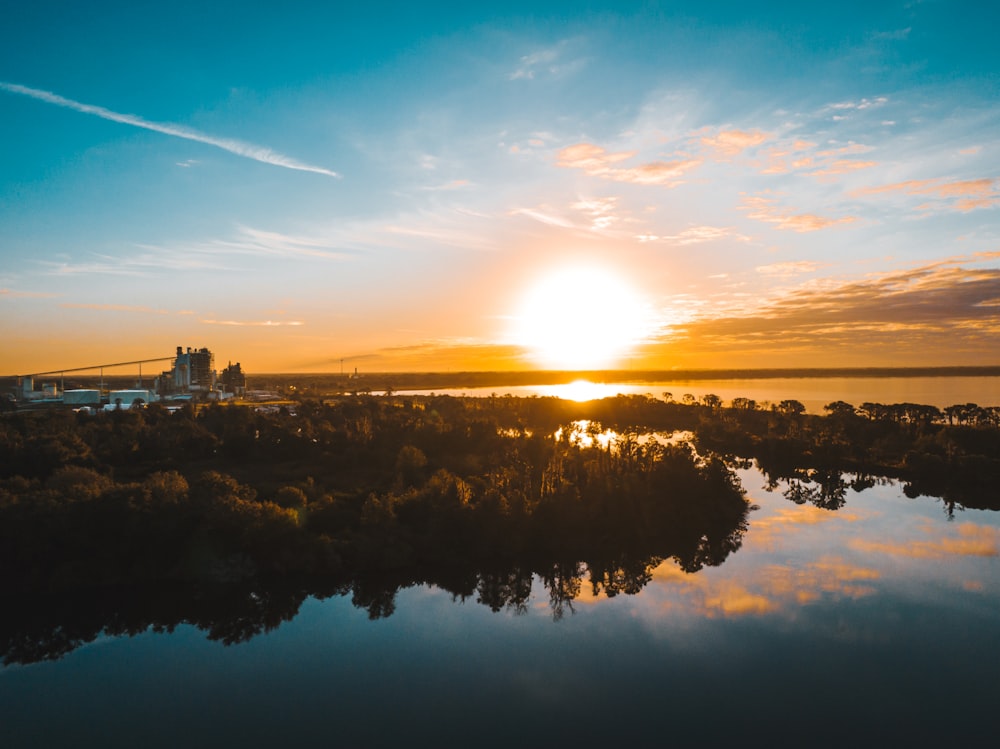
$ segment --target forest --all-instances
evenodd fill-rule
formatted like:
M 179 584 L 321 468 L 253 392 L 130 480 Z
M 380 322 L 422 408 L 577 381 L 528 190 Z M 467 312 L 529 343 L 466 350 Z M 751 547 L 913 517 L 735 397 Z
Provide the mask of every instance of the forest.
M 298 402 L 275 410 L 220 404 L 169 411 L 159 405 L 94 414 L 60 410 L 6 413 L 0 419 L 0 587 L 19 613 L 0 624 L 0 654 L 7 663 L 56 657 L 97 636 L 193 623 L 225 642 L 241 641 L 294 615 L 306 596 L 348 595 L 374 619 L 392 614 L 398 589 L 428 583 L 496 610 L 524 611 L 536 576 L 548 591 L 553 617 L 561 617 L 586 585 L 593 594 L 633 594 L 644 588 L 658 564 L 670 558 L 688 574 L 721 562 L 739 549 L 753 512 L 734 470 L 752 461 L 789 500 L 835 511 L 848 501 L 849 492 L 891 479 L 903 481 L 907 496 L 939 496 L 947 513 L 966 507 L 1000 510 L 995 488 L 1000 477 L 999 410 L 964 403 L 944 410 L 912 404 L 828 404 L 825 415 L 806 414 L 800 402 L 786 400 L 766 408 L 750 400 L 664 396 L 622 396 L 583 403 L 547 398 L 358 395 Z

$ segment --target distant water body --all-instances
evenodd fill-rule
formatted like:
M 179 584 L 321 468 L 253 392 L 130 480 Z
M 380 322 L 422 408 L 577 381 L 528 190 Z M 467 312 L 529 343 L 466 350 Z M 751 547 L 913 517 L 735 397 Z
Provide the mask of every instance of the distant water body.
M 480 397 L 511 395 L 520 397 L 551 396 L 574 400 L 587 400 L 624 395 L 646 394 L 662 399 L 667 392 L 679 402 L 686 393 L 700 399 L 708 394 L 718 395 L 727 404 L 735 397 L 751 398 L 761 404 L 775 403 L 788 399 L 799 400 L 810 413 L 822 414 L 824 405 L 836 401 L 844 401 L 857 406 L 865 402 L 890 404 L 906 402 L 945 407 L 956 404 L 975 403 L 981 406 L 1000 405 L 1000 376 L 938 376 L 934 377 L 810 377 L 727 379 L 667 380 L 652 382 L 594 382 L 583 380 L 561 385 L 533 385 L 415 390 L 399 391 L 411 394 L 431 394 Z

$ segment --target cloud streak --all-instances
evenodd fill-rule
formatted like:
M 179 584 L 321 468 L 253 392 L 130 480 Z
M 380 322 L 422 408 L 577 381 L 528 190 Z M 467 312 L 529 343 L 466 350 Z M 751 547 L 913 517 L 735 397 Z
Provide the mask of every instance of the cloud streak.
M 758 130 L 748 131 L 743 131 L 736 129 L 722 130 L 713 136 L 703 136 L 700 140 L 702 145 L 713 150 L 722 157 L 732 157 L 738 155 L 748 148 L 756 147 L 772 137 L 771 135 Z
M 234 139 L 216 137 L 177 124 L 152 122 L 134 115 L 115 112 L 99 106 L 82 103 L 50 92 L 21 85 L 0 81 L 0 89 L 11 93 L 25 96 L 60 107 L 99 117 L 103 119 L 209 145 L 239 156 L 275 166 L 338 178 L 339 174 L 329 169 L 304 163 L 268 148 Z
M 957 537 L 945 537 L 940 539 L 899 543 L 883 541 L 866 541 L 857 539 L 849 543 L 851 547 L 858 550 L 921 559 L 938 559 L 951 556 L 995 557 L 1000 556 L 1000 530 L 971 523 L 964 523 L 957 527 Z
M 749 237 L 743 235 L 728 227 L 702 226 L 695 226 L 681 231 L 677 234 L 661 236 L 649 233 L 636 236 L 639 242 L 660 242 L 673 245 L 682 246 L 724 240 L 728 240 L 744 242 L 749 241 Z
M 923 196 L 938 200 L 941 205 L 962 212 L 991 207 L 1000 204 L 1000 192 L 993 177 L 949 182 L 938 179 L 911 180 L 877 187 L 866 188 L 855 191 L 854 196 L 865 196 L 895 193 Z M 925 203 L 920 208 L 925 209 L 932 207 Z
M 615 181 L 643 185 L 659 185 L 669 187 L 677 187 L 685 173 L 699 166 L 702 162 L 697 159 L 681 159 L 669 162 L 659 161 L 648 162 L 629 167 L 620 167 L 616 165 L 635 156 L 636 151 L 611 153 L 599 146 L 589 143 L 578 143 L 560 150 L 556 164 L 558 167 L 583 170 L 587 175 Z
M 218 320 L 212 319 L 203 319 L 199 321 L 204 324 L 225 326 L 248 327 L 284 327 L 289 326 L 294 327 L 303 326 L 305 323 L 301 321 L 274 321 L 270 320 L 260 321 Z
M 14 299 L 37 298 L 49 298 L 57 296 L 56 294 L 43 292 L 19 291 L 6 288 L 0 288 L 0 299 Z
M 852 222 L 857 219 L 853 216 L 846 216 L 835 219 L 807 213 L 795 213 L 790 210 L 778 206 L 774 198 L 759 196 L 745 196 L 742 201 L 741 207 L 751 219 L 776 225 L 778 229 L 802 233 L 816 231 Z

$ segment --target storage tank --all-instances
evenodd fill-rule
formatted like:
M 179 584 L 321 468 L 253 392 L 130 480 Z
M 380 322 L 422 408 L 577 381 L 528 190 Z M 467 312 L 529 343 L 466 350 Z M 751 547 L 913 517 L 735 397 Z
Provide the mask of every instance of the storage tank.
M 113 407 L 119 404 L 124 408 L 130 408 L 136 401 L 140 401 L 144 404 L 158 400 L 158 396 L 154 392 L 144 389 L 126 389 L 122 390 L 112 390 L 109 395 L 109 405 Z
M 100 391 L 95 389 L 73 389 L 64 391 L 63 395 L 64 403 L 68 405 L 80 406 L 89 405 L 99 405 L 101 401 Z

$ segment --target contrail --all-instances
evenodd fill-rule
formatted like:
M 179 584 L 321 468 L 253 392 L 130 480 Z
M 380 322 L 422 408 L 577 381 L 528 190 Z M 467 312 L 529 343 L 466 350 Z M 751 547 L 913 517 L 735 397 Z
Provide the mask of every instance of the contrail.
M 324 168 L 303 163 L 267 148 L 233 139 L 217 138 L 180 125 L 151 122 L 135 115 L 117 113 L 102 107 L 78 102 L 47 91 L 0 81 L 0 89 L 12 93 L 26 96 L 58 106 L 93 115 L 108 120 L 210 145 L 237 155 L 265 163 L 290 169 L 315 173 L 335 177 L 341 177 L 338 173 Z

